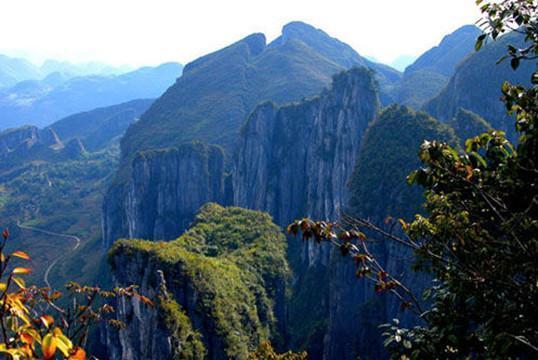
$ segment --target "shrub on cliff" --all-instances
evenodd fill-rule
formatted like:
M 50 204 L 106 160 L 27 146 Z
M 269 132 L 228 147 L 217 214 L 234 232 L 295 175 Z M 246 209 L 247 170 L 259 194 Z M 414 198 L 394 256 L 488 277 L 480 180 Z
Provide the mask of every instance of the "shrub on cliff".
M 213 346 L 207 350 L 228 358 L 244 358 L 263 341 L 270 339 L 279 343 L 278 332 L 277 307 L 285 299 L 290 272 L 286 258 L 286 242 L 279 228 L 273 224 L 269 215 L 261 212 L 232 207 L 225 208 L 216 204 L 207 204 L 201 208 L 191 228 L 176 240 L 169 242 L 155 242 L 139 240 L 121 240 L 114 243 L 109 255 L 117 279 L 128 283 L 132 280 L 127 272 L 122 274 L 122 265 L 127 260 L 131 265 L 134 258 L 142 259 L 138 270 L 151 273 L 162 270 L 167 282 L 170 302 L 165 303 L 168 316 L 165 324 L 172 338 L 177 341 L 178 323 L 191 323 L 187 327 L 207 345 L 210 340 Z M 191 298 L 189 294 L 195 294 L 193 302 L 180 303 L 180 299 Z

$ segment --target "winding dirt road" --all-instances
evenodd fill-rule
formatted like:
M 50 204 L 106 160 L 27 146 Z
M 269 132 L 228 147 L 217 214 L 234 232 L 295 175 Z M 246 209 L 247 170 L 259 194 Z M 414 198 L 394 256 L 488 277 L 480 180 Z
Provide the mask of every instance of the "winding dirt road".
M 63 238 L 73 240 L 75 241 L 75 246 L 71 249 L 70 253 L 75 252 L 79 247 L 81 243 L 81 239 L 77 236 L 58 233 L 53 232 L 20 224 L 19 220 L 16 225 L 21 229 L 32 231 L 44 234 Z M 55 258 L 47 268 L 44 274 L 43 280 L 47 287 L 52 288 L 52 287 L 49 281 L 49 275 L 51 271 L 58 262 L 69 253 L 65 252 Z

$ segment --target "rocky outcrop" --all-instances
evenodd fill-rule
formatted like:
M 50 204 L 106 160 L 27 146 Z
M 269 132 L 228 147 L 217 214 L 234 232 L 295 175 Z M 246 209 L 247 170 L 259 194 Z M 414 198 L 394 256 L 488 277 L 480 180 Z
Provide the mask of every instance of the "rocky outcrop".
M 378 109 L 378 99 L 375 85 L 368 70 L 356 68 L 334 77 L 332 87 L 313 99 L 279 108 L 269 102 L 256 108 L 243 127 L 233 172 L 234 205 L 268 211 L 279 225 L 285 226 L 297 218 L 306 216 L 319 219 L 337 219 L 347 200 L 347 184 L 355 163 L 363 133 L 369 123 L 375 119 Z M 307 263 L 323 260 L 316 255 L 317 247 L 305 249 Z
M 17 150 L 20 146 L 30 147 L 38 141 L 39 131 L 37 127 L 29 126 L 19 128 L 7 130 L 1 133 L 0 134 L 0 154 L 3 158 L 8 154 Z
M 73 154 L 73 149 L 67 150 L 59 137 L 55 131 L 51 129 L 47 129 L 41 130 L 34 126 L 24 126 L 24 127 L 6 130 L 0 133 L 0 168 L 5 169 L 22 164 L 27 161 L 40 160 L 50 160 L 54 161 L 61 160 L 70 159 Z
M 193 219 L 198 208 L 207 201 L 228 203 L 229 199 L 236 205 L 270 212 L 278 224 L 285 225 L 300 215 L 334 219 L 345 201 L 346 183 L 354 165 L 362 133 L 370 121 L 374 119 L 378 108 L 377 92 L 369 70 L 354 69 L 335 77 L 332 88 L 314 99 L 280 108 L 270 103 L 263 104 L 254 111 L 242 129 L 231 176 L 226 177 L 222 152 L 215 147 L 198 144 L 183 145 L 177 150 L 148 151 L 137 155 L 125 180 L 111 188 L 104 201 L 103 220 L 104 245 L 108 246 L 121 237 L 169 240 L 179 236 Z
M 65 146 L 64 152 L 65 152 L 67 156 L 71 159 L 77 159 L 87 154 L 87 152 L 82 142 L 79 138 L 77 138 L 70 140 Z
M 271 103 L 262 104 L 255 110 L 242 128 L 233 174 L 234 204 L 244 207 L 268 211 L 279 225 L 285 227 L 294 220 L 303 217 L 319 219 L 337 220 L 349 201 L 348 183 L 356 162 L 363 134 L 369 123 L 376 119 L 379 105 L 376 89 L 370 72 L 364 69 L 354 69 L 334 77 L 331 89 L 325 91 L 318 97 L 296 104 L 278 107 Z M 331 265 L 332 248 L 326 244 L 321 246 L 312 242 L 301 242 L 294 239 L 289 241 L 290 250 L 288 256 L 295 275 L 294 292 L 289 304 L 287 337 L 289 346 L 293 348 L 307 347 L 311 359 L 316 359 L 324 353 L 323 339 L 328 333 L 327 323 L 330 300 L 329 276 Z
M 194 224 L 186 233 L 176 240 L 166 243 L 133 240 L 117 241 L 110 252 L 110 259 L 114 272 L 115 283 L 120 286 L 127 286 L 134 283 L 140 285 L 140 291 L 156 301 L 155 307 L 148 306 L 135 297 L 118 303 L 117 319 L 129 325 L 118 332 L 108 328 L 105 336 L 110 359 L 245 359 L 249 351 L 253 351 L 261 341 L 270 339 L 278 345 L 278 331 L 284 321 L 286 310 L 284 302 L 289 275 L 289 269 L 286 258 L 286 242 L 278 227 L 271 222 L 271 217 L 264 213 L 231 207 L 225 208 L 215 204 L 208 204 L 201 209 Z
M 106 354 L 109 359 L 171 359 L 173 354 L 171 333 L 160 318 L 158 306 L 148 306 L 135 297 L 129 298 L 124 297 L 114 304 L 116 309 L 116 318 L 129 326 L 121 331 L 111 327 L 103 327 L 102 341 L 106 346 Z M 148 262 L 147 257 L 142 254 L 138 254 L 129 258 L 125 257 L 115 259 L 113 265 L 116 270 L 114 275 L 118 284 L 127 286 L 135 282 L 139 287 L 139 291 L 149 298 L 156 299 L 159 294 L 157 283 L 158 275 L 154 262 Z
M 176 238 L 186 229 L 193 219 L 200 206 L 210 201 L 225 202 L 225 186 L 224 157 L 221 149 L 215 146 L 208 146 L 198 143 L 184 145 L 173 149 L 140 152 L 133 162 L 128 181 L 120 185 L 113 186 L 109 191 L 104 201 L 103 214 L 103 235 L 105 248 L 109 246 L 118 238 L 141 238 L 155 240 L 170 240 Z
M 392 223 L 385 224 L 385 219 L 389 216 L 396 218 L 412 219 L 414 215 L 423 211 L 420 206 L 423 201 L 422 189 L 417 186 L 409 186 L 405 178 L 414 170 L 421 166 L 417 155 L 422 141 L 436 139 L 454 144 L 458 141 L 452 129 L 423 113 L 416 113 L 405 107 L 394 105 L 384 110 L 376 121 L 369 126 L 364 137 L 350 185 L 351 197 L 349 210 L 353 215 L 368 219 L 389 232 L 400 229 Z M 374 284 L 367 280 L 356 280 L 356 265 L 349 259 L 344 259 L 335 251 L 335 258 L 330 269 L 329 284 L 328 326 L 324 341 L 324 358 L 350 360 L 359 358 L 378 359 L 387 357 L 383 344 L 382 332 L 378 325 L 389 322 L 394 318 L 399 318 L 404 326 L 413 326 L 418 319 L 411 311 L 402 311 L 398 299 L 390 294 L 378 295 L 374 290 Z M 387 272 L 394 275 L 419 296 L 430 280 L 426 275 L 412 271 L 413 255 L 408 249 L 393 241 L 378 235 L 369 233 L 370 240 L 369 249 Z
M 198 144 L 182 146 L 178 149 L 143 152 L 134 160 L 126 185 L 113 187 L 105 200 L 103 218 L 105 247 L 121 237 L 170 240 L 182 233 L 192 220 L 198 207 L 208 201 L 216 201 L 269 212 L 278 224 L 284 227 L 294 219 L 305 216 L 322 219 L 337 219 L 349 198 L 347 186 L 356 161 L 363 133 L 370 122 L 376 120 L 379 104 L 375 81 L 369 70 L 356 68 L 334 77 L 332 87 L 317 97 L 298 103 L 279 107 L 272 103 L 265 103 L 257 107 L 243 126 L 233 159 L 230 177 L 225 176 L 223 155 L 215 147 Z M 332 249 L 305 242 L 291 241 L 288 258 L 295 271 L 296 300 L 304 297 L 304 301 L 292 301 L 287 310 L 286 322 L 301 322 L 301 330 L 293 331 L 283 326 L 284 321 L 280 322 L 280 334 L 286 337 L 288 333 L 294 346 L 313 346 L 316 336 L 324 336 L 325 327 L 320 325 L 320 319 L 327 316 L 328 283 L 319 283 L 316 297 L 301 292 L 327 275 Z

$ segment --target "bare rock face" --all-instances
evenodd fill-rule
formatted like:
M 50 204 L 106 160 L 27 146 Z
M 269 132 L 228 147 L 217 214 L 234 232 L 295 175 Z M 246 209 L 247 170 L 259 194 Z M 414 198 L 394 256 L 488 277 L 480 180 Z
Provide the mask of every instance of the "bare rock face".
M 102 340 L 106 347 L 107 357 L 111 359 L 171 359 L 174 352 L 172 344 L 170 331 L 164 327 L 159 315 L 159 307 L 146 305 L 137 298 L 122 298 L 115 305 L 117 318 L 127 324 L 127 328 L 120 331 L 116 329 L 102 326 Z M 159 293 L 156 285 L 158 281 L 158 274 L 154 262 L 148 263 L 147 257 L 139 254 L 129 259 L 115 259 L 115 278 L 120 279 L 127 284 L 137 284 L 141 293 L 148 297 L 155 299 Z
M 454 144 L 459 142 L 452 129 L 427 115 L 399 105 L 393 105 L 388 107 L 380 114 L 379 118 L 368 127 L 363 140 L 350 186 L 352 194 L 349 204 L 350 211 L 353 215 L 368 219 L 387 231 L 401 231 L 400 226 L 384 222 L 388 215 L 396 218 L 413 219 L 415 214 L 423 212 L 423 190 L 418 186 L 409 186 L 406 181 L 407 176 L 422 165 L 417 155 L 422 141 L 434 139 Z M 326 359 L 354 360 L 358 357 L 375 359 L 388 357 L 383 345 L 382 329 L 378 326 L 389 322 L 394 318 L 398 318 L 404 326 L 414 326 L 419 319 L 412 311 L 400 309 L 401 302 L 391 294 L 376 294 L 372 281 L 355 279 L 356 265 L 348 259 L 344 259 L 335 252 L 329 275 L 330 292 L 327 317 L 328 327 L 325 337 L 323 354 Z M 395 276 L 419 297 L 431 279 L 426 274 L 412 271 L 414 259 L 412 251 L 404 246 L 376 234 L 367 234 L 370 238 L 369 249 L 387 272 Z
M 106 248 L 119 238 L 141 238 L 153 240 L 171 240 L 180 235 L 189 225 L 198 209 L 204 204 L 210 201 L 225 202 L 225 186 L 224 157 L 220 148 L 196 143 L 184 145 L 175 149 L 159 150 L 140 153 L 133 162 L 130 176 L 127 183 L 112 188 L 105 198 L 103 212 L 103 228 L 104 244 Z
M 356 162 L 364 133 L 369 123 L 376 119 L 379 107 L 377 93 L 370 73 L 363 69 L 355 69 L 334 77 L 332 88 L 323 92 L 319 97 L 279 108 L 270 103 L 260 105 L 252 114 L 242 129 L 233 175 L 234 205 L 268 211 L 280 226 L 285 227 L 294 220 L 304 217 L 318 219 L 337 220 L 347 205 L 349 197 L 348 184 Z M 288 257 L 295 276 L 293 295 L 288 306 L 288 323 L 287 336 L 289 346 L 295 348 L 306 347 L 311 358 L 315 359 L 327 352 L 324 340 L 330 334 L 344 329 L 330 329 L 328 320 L 332 301 L 330 282 L 332 250 L 330 246 L 290 239 Z M 354 274 L 348 279 L 354 280 Z
M 242 129 L 233 175 L 234 205 L 268 211 L 279 225 L 285 226 L 298 218 L 306 216 L 318 219 L 338 219 L 340 211 L 344 209 L 348 196 L 347 185 L 356 161 L 363 133 L 370 122 L 376 118 L 379 107 L 377 93 L 370 73 L 364 69 L 354 69 L 334 77 L 332 87 L 313 99 L 279 108 L 270 103 L 260 105 L 252 114 Z M 305 259 L 308 264 L 321 260 L 325 263 L 329 257 L 318 257 L 315 247 L 305 246 Z
M 75 138 L 69 146 L 65 146 L 58 135 L 54 130 L 49 128 L 41 130 L 34 126 L 24 126 L 19 128 L 11 129 L 0 132 L 0 169 L 8 169 L 34 160 L 53 161 L 64 161 L 78 158 L 86 152 L 79 139 Z

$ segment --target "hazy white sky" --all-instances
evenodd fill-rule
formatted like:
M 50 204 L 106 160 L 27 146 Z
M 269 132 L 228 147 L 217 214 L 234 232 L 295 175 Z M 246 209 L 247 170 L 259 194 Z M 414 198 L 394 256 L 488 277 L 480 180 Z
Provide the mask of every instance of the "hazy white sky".
M 145 65 L 171 61 L 186 63 L 198 57 L 227 45 L 253 32 L 264 32 L 270 41 L 277 36 L 285 23 L 295 20 L 305 21 L 348 43 L 361 54 L 371 56 L 388 63 L 400 55 L 416 55 L 437 44 L 444 35 L 465 24 L 473 23 L 480 17 L 474 0 L 219 0 L 15 0 L 0 0 L 0 53 L 30 56 L 36 61 L 53 58 L 78 62 L 95 60 L 115 64 Z

